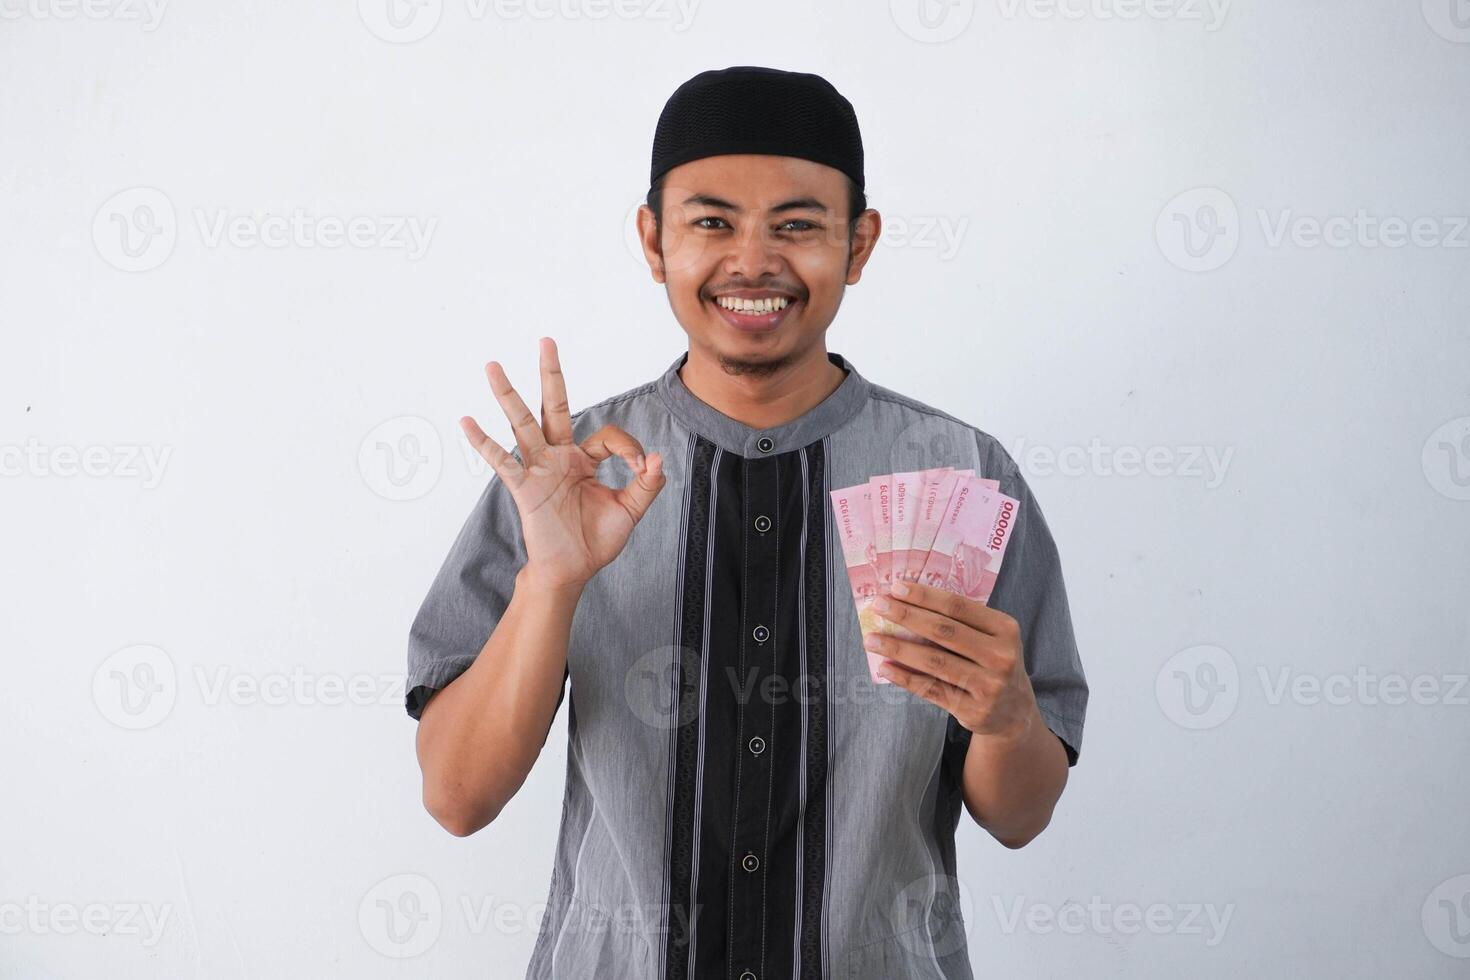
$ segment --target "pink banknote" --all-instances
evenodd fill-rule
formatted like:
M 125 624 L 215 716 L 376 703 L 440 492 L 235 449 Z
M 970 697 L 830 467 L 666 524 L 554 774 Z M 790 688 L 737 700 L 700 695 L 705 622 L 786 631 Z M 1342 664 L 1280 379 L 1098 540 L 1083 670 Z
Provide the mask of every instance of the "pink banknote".
M 991 481 L 979 480 L 972 477 L 961 481 L 952 496 L 936 537 L 918 579 L 920 583 L 963 595 L 983 603 L 988 603 L 1015 522 L 1017 501 L 988 486 Z
M 920 501 L 916 516 L 913 536 L 900 572 L 896 566 L 895 573 L 908 582 L 918 581 L 929 551 L 932 547 L 948 504 L 957 486 L 964 480 L 973 476 L 973 470 L 956 470 L 947 467 L 941 470 L 933 471 L 923 484 Z
M 860 629 L 863 634 L 878 632 L 921 643 L 932 642 L 878 616 L 871 606 L 878 595 L 887 594 L 894 578 L 921 582 L 988 603 L 1015 523 L 1018 501 L 999 492 L 999 481 L 975 477 L 973 469 L 940 468 L 874 476 L 866 483 L 830 492 Z M 891 683 L 875 673 L 885 658 L 866 651 L 870 675 L 876 683 Z
M 872 477 L 868 482 L 872 510 L 873 540 L 876 556 L 874 561 L 879 593 L 887 594 L 892 580 L 892 530 L 893 474 Z
M 880 621 L 871 606 L 879 591 L 870 485 L 866 483 L 829 492 L 850 586 L 861 632 L 865 634 L 878 630 Z M 890 683 L 877 675 L 876 671 L 883 658 L 865 649 L 871 678 L 881 683 Z

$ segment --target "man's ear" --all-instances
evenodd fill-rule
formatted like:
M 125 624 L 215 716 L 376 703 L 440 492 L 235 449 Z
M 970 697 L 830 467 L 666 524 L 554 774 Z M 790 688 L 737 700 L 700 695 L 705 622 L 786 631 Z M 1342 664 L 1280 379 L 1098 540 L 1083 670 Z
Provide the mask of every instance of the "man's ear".
M 639 242 L 655 283 L 666 283 L 666 271 L 661 249 L 660 230 L 652 210 L 644 204 L 639 206 L 636 220 Z
M 882 224 L 879 212 L 870 208 L 860 213 L 855 224 L 849 247 L 849 256 L 845 281 L 847 285 L 855 285 L 860 279 L 863 268 L 871 256 L 880 237 Z

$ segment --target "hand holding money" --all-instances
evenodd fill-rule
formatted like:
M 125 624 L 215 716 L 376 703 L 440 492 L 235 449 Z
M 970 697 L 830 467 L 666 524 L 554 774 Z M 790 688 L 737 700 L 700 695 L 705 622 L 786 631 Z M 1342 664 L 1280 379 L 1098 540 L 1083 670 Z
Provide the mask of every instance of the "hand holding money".
M 862 634 L 882 634 L 921 644 L 929 641 L 902 624 L 876 615 L 874 601 L 888 595 L 898 582 L 922 584 L 935 590 L 960 595 L 983 607 L 993 591 L 1017 513 L 1018 501 L 1000 492 L 998 481 L 973 476 L 974 471 L 945 467 L 875 476 L 866 483 L 829 492 Z M 891 683 L 878 670 L 884 657 L 868 650 L 869 673 L 875 683 Z
M 873 611 L 885 621 L 900 625 L 920 639 L 913 641 L 874 632 L 864 637 L 867 650 L 885 659 L 879 669 L 880 675 L 948 711 L 966 728 L 979 735 L 1020 738 L 1036 712 L 1034 693 L 1025 669 L 1019 623 L 1012 617 L 977 600 L 930 586 L 894 581 L 891 596 L 878 596 Z

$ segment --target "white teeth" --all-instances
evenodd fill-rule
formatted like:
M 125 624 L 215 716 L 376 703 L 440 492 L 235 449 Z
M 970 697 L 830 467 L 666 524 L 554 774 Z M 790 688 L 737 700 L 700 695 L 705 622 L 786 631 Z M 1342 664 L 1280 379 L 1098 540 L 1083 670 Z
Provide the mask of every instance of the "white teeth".
M 784 309 L 791 301 L 785 297 L 774 297 L 755 300 L 721 296 L 716 298 L 717 303 L 726 309 L 752 315 L 759 315 Z

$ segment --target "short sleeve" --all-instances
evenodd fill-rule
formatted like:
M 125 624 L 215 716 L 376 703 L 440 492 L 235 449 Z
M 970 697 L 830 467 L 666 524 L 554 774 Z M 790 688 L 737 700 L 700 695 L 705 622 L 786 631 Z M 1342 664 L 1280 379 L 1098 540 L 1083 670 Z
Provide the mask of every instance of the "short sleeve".
M 417 721 L 431 694 L 447 685 L 472 665 L 503 615 L 513 594 L 516 576 L 527 560 L 518 511 L 508 488 L 499 477 L 493 474 L 437 573 L 410 627 L 407 656 L 406 711 Z
M 1058 549 L 1037 500 L 1011 458 L 997 445 L 993 454 L 1002 492 L 1018 500 L 1017 518 L 989 604 L 1015 618 L 1020 626 L 1025 662 L 1040 712 L 1050 729 L 1064 742 L 1069 767 L 1076 765 L 1080 751 L 1089 691 L 1074 635 Z

